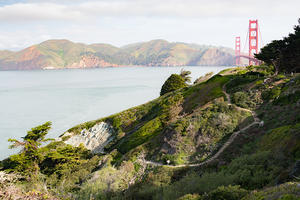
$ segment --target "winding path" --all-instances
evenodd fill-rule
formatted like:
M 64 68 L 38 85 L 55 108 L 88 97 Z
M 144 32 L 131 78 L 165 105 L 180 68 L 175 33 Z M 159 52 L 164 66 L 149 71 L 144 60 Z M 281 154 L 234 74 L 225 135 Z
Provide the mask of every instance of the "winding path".
M 246 111 L 251 112 L 252 115 L 254 119 L 254 122 L 243 128 L 238 131 L 234 132 L 226 142 L 218 151 L 217 153 L 213 155 L 213 156 L 205 161 L 198 163 L 192 164 L 172 165 L 166 165 L 161 163 L 150 161 L 143 159 L 142 160 L 143 163 L 148 164 L 154 166 L 161 166 L 173 168 L 190 167 L 195 167 L 204 165 L 209 163 L 215 160 L 234 140 L 240 133 L 248 129 L 254 125 L 262 123 L 261 122 L 259 118 L 258 118 L 256 113 L 255 112 L 248 109 L 243 108 L 236 105 L 235 105 L 239 110 L 243 110 Z M 230 96 L 226 91 L 226 84 L 224 84 L 223 89 L 224 94 L 225 94 L 229 105 L 232 105 Z

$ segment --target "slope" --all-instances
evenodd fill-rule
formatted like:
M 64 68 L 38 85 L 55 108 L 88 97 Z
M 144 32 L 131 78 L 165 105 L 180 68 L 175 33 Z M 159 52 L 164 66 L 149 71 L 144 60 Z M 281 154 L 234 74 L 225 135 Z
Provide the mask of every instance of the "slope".
M 189 199 L 220 199 L 223 195 L 224 199 L 254 199 L 258 196 L 264 196 L 276 199 L 276 194 L 299 197 L 299 193 L 292 191 L 298 184 L 285 184 L 280 187 L 273 186 L 291 181 L 296 181 L 300 174 L 299 161 L 300 157 L 300 120 L 299 116 L 300 86 L 300 75 L 274 75 L 271 67 L 265 66 L 252 66 L 245 68 L 234 68 L 222 71 L 208 80 L 164 95 L 150 102 L 101 119 L 84 123 L 70 129 L 54 142 L 40 149 L 41 155 L 41 161 L 39 165 L 42 180 L 35 180 L 38 185 L 48 188 L 48 193 L 60 198 L 83 199 Z M 14 163 L 8 159 L 1 163 L 3 169 L 14 171 Z M 31 184 L 26 187 L 36 190 L 35 184 Z M 22 184 L 29 184 L 23 179 Z
M 41 69 L 81 68 L 102 67 L 122 66 L 127 65 L 158 66 L 172 66 L 195 65 L 233 65 L 233 56 L 232 52 L 225 48 L 219 47 L 204 46 L 192 44 L 180 43 L 171 43 L 164 40 L 155 40 L 143 43 L 139 43 L 130 45 L 120 48 L 107 44 L 94 44 L 88 45 L 80 43 L 76 43 L 66 40 L 49 40 L 27 48 L 18 52 L 13 52 L 3 51 L 0 55 L 0 70 L 18 70 Z

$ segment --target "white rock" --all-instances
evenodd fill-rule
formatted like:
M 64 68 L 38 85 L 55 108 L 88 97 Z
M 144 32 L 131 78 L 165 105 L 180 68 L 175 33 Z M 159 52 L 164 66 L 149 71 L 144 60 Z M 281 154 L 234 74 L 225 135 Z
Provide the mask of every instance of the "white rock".
M 113 138 L 113 127 L 109 124 L 104 122 L 100 122 L 100 123 L 95 125 L 91 128 L 89 130 L 83 129 L 79 135 L 74 135 L 64 142 L 73 146 L 78 146 L 82 143 L 86 148 L 90 150 L 94 153 L 103 153 L 103 149 Z M 70 133 L 67 133 L 63 136 L 70 135 Z

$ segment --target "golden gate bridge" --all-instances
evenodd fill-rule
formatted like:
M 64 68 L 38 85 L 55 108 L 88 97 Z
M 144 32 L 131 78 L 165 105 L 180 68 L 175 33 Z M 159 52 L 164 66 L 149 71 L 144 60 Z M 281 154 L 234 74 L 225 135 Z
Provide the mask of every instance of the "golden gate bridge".
M 260 61 L 254 57 L 254 54 L 257 54 L 259 51 L 259 35 L 261 43 L 263 43 L 261 35 L 260 30 L 258 23 L 258 20 L 249 20 L 249 25 L 246 38 L 245 44 L 242 53 L 241 50 L 241 40 L 240 36 L 236 37 L 235 40 L 235 63 L 237 66 L 241 65 L 241 58 L 245 58 L 249 60 L 249 65 L 257 65 L 261 63 L 261 61 Z M 247 41 L 248 43 L 248 53 L 244 53 L 245 50 L 247 45 Z

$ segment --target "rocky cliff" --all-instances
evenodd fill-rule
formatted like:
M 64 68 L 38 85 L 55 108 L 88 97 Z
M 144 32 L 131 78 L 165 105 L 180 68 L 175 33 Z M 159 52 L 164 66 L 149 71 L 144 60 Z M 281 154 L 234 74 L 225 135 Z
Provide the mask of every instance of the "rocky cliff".
M 85 129 L 81 130 L 80 134 L 74 135 L 70 132 L 65 133 L 64 136 L 68 138 L 64 142 L 71 145 L 76 146 L 80 146 L 78 145 L 83 144 L 86 148 L 90 150 L 94 153 L 103 153 L 103 149 L 109 142 L 113 140 L 114 136 L 113 137 L 114 132 L 113 128 L 110 124 L 103 122 L 99 122 L 101 123 L 96 124 L 92 127 L 87 130 L 88 129 Z

